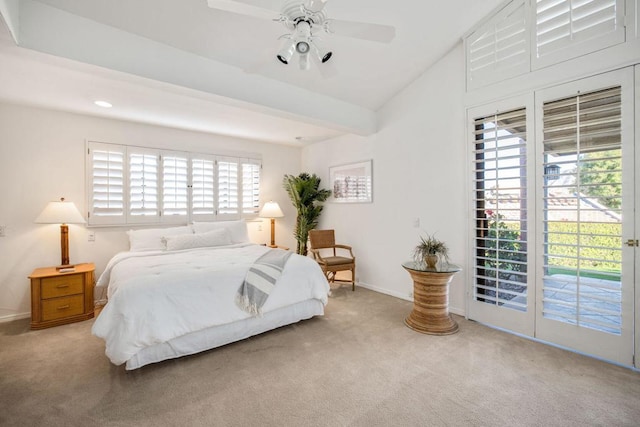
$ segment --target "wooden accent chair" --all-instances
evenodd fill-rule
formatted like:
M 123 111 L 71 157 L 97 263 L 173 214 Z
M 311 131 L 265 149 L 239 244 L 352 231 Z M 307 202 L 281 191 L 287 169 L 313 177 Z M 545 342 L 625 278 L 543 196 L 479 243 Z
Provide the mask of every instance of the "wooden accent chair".
M 309 230 L 310 250 L 316 260 L 322 269 L 330 283 L 351 283 L 353 292 L 355 289 L 355 258 L 352 251 L 352 247 L 347 245 L 336 244 L 334 230 Z M 340 271 L 347 271 L 351 271 L 351 281 L 336 279 L 336 273 Z

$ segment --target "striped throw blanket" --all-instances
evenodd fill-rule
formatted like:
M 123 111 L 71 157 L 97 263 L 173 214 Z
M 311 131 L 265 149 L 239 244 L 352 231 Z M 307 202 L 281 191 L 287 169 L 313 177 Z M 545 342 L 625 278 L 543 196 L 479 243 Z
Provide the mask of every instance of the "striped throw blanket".
M 243 283 L 236 294 L 236 304 L 243 310 L 255 316 L 262 316 L 262 308 L 281 275 L 285 265 L 292 252 L 276 249 L 272 249 L 260 257 L 255 262 L 250 268 Z

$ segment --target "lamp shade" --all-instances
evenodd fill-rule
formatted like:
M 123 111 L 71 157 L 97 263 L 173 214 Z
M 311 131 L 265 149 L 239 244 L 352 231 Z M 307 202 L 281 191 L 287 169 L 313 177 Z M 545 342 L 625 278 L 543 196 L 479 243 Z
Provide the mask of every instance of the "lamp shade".
M 60 201 L 49 202 L 45 208 L 36 219 L 34 223 L 51 224 L 66 224 L 85 223 L 84 219 L 73 202 L 65 202 L 63 197 Z
M 270 201 L 270 202 L 265 203 L 262 209 L 259 214 L 260 217 L 265 218 L 277 218 L 285 216 L 282 211 L 277 202 Z

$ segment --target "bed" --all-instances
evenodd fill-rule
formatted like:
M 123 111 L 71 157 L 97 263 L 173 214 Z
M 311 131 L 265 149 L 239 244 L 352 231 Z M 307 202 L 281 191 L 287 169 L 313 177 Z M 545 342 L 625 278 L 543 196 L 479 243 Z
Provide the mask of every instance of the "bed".
M 329 286 L 319 266 L 310 258 L 294 254 L 289 256 L 277 281 L 262 308 L 260 315 L 253 315 L 240 308 L 235 302 L 236 296 L 250 268 L 267 252 L 282 250 L 249 243 L 245 224 L 242 220 L 219 223 L 195 223 L 191 226 L 166 229 L 129 231 L 130 251 L 117 254 L 111 259 L 96 284 L 96 294 L 105 293 L 108 301 L 95 321 L 91 333 L 105 340 L 107 357 L 116 365 L 124 364 L 128 371 L 149 364 L 196 353 L 250 337 L 279 327 L 324 314 Z

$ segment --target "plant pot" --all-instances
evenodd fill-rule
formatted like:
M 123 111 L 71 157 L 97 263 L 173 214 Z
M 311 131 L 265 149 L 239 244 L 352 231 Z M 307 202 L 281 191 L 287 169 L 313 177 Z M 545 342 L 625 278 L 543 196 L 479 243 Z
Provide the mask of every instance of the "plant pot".
M 435 269 L 438 261 L 438 256 L 436 255 L 426 255 L 425 258 L 425 263 L 427 266 L 427 268 L 434 269 Z

